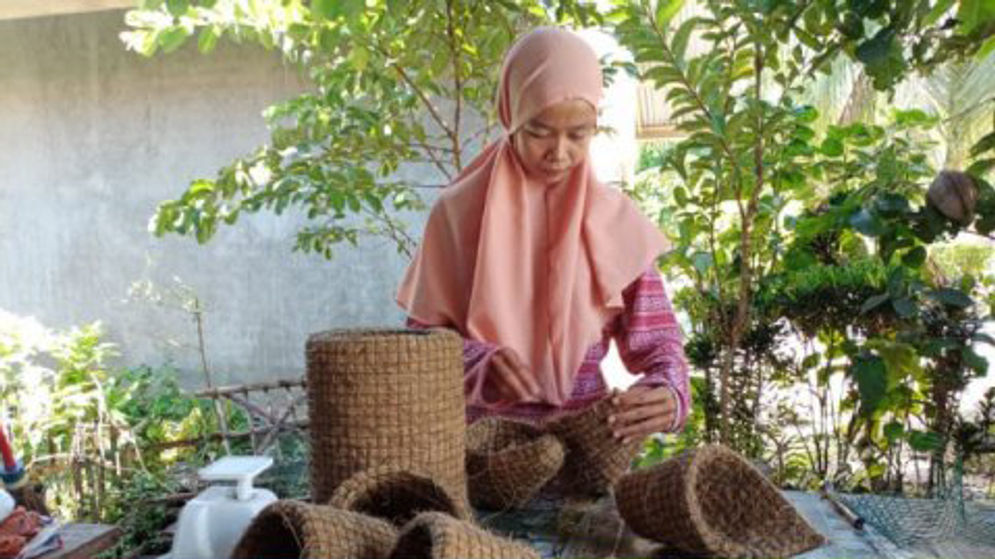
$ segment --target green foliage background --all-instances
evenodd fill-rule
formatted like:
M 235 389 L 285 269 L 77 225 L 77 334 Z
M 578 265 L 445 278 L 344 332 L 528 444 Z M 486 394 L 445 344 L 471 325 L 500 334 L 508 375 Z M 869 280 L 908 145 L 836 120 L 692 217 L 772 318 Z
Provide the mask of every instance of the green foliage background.
M 246 214 L 267 211 L 307 216 L 293 248 L 332 257 L 339 242 L 357 245 L 364 236 L 387 237 L 404 256 L 414 249 L 403 214 L 424 210 L 423 193 L 447 183 L 497 129 L 492 104 L 501 57 L 517 35 L 538 24 L 594 25 L 612 34 L 632 59 L 604 61 L 607 78 L 623 70 L 663 90 L 681 138 L 643 151 L 638 179 L 625 188 L 673 238 L 677 248 L 658 264 L 671 281 L 673 301 L 692 319 L 685 350 L 694 367 L 694 408 L 682 437 L 653 437 L 638 462 L 645 466 L 704 442 L 720 441 L 767 465 L 780 484 L 812 488 L 829 479 L 844 487 L 886 491 L 909 491 L 905 471 L 914 458 L 929 457 L 930 469 L 921 491 L 943 488 L 951 454 L 970 459 L 991 433 L 991 401 L 972 418 L 958 412 L 965 385 L 988 371 L 979 345 L 995 343 L 981 328 L 992 312 L 991 250 L 960 244 L 964 235 L 990 238 L 995 226 L 995 191 L 989 183 L 995 163 L 995 104 L 985 85 L 995 46 L 995 5 L 989 0 L 656 1 L 620 0 L 598 6 L 580 1 L 362 0 L 146 0 L 126 15 L 125 47 L 147 56 L 195 47 L 208 56 L 222 40 L 270 48 L 300 72 L 306 91 L 264 109 L 271 136 L 266 144 L 220 167 L 213 177 L 199 178 L 157 208 L 152 233 L 188 235 L 204 244 Z M 211 404 L 185 396 L 168 369 L 113 367 L 114 347 L 104 342 L 98 324 L 58 333 L 7 316 L 0 326 L 0 386 L 5 402 L 33 402 L 15 409 L 14 439 L 32 470 L 49 484 L 52 502 L 62 516 L 108 521 L 122 520 L 133 503 L 178 490 L 176 465 L 201 463 L 221 450 L 210 445 L 195 452 L 146 453 L 159 443 L 202 435 L 218 428 Z M 972 176 L 980 195 L 970 223 L 952 222 L 925 201 L 926 190 L 937 172 L 936 149 Z M 855 76 L 853 93 L 837 116 L 815 102 L 820 88 L 843 68 Z M 910 80 L 922 80 L 936 110 L 891 110 L 888 97 Z M 166 519 L 162 506 L 128 519 L 130 546 Z M 84 454 L 103 462 L 104 479 L 73 479 L 72 459 Z M 413 168 L 431 170 L 433 185 L 405 179 Z M 77 498 L 98 483 L 107 488 L 99 502 Z M 227 409 L 230 426 L 245 426 L 248 418 Z

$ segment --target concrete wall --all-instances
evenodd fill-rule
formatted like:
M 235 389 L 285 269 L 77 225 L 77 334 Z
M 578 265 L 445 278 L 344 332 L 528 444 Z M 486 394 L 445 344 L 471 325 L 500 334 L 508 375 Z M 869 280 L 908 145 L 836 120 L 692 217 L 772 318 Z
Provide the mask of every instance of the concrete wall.
M 404 317 L 393 301 L 394 288 L 407 263 L 386 242 L 370 243 L 357 250 L 342 247 L 334 261 L 290 252 L 298 220 L 267 215 L 244 218 L 236 226 L 223 228 L 206 247 L 176 236 L 156 240 L 146 227 L 159 201 L 178 196 L 192 178 L 211 176 L 220 167 L 266 141 L 267 133 L 259 112 L 271 102 L 291 96 L 302 87 L 293 68 L 284 67 L 277 54 L 253 48 L 222 45 L 210 56 L 199 55 L 194 47 L 148 60 L 125 50 L 117 35 L 123 28 L 123 11 L 0 21 L 0 308 L 18 315 L 31 316 L 56 329 L 100 319 L 122 352 L 121 364 L 159 364 L 169 361 L 186 370 L 185 385 L 199 385 L 196 331 L 189 314 L 173 305 L 128 298 L 132 283 L 145 279 L 164 287 L 174 286 L 175 275 L 206 303 L 206 346 L 217 381 L 225 383 L 294 376 L 303 372 L 303 345 L 308 333 L 334 326 L 399 323 Z

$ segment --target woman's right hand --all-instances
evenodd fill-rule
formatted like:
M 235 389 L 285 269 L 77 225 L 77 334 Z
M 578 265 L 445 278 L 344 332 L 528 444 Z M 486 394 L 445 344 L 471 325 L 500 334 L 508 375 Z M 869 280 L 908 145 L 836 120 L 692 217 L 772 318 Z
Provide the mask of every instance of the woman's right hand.
M 510 403 L 536 401 L 540 394 L 540 388 L 528 366 L 524 363 L 515 350 L 506 346 L 497 350 L 490 358 L 488 374 L 485 382 L 489 392 L 497 396 L 499 400 Z

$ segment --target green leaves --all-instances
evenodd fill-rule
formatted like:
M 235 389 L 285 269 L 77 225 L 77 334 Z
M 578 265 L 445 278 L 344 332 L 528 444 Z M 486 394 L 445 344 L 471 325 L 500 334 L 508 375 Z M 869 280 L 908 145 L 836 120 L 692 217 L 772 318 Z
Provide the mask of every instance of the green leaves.
M 940 18 L 946 14 L 955 3 L 955 0 L 938 0 L 933 6 L 923 21 L 928 25 L 933 25 L 940 21 Z
M 884 362 L 876 356 L 867 356 L 856 359 L 850 369 L 850 375 L 856 380 L 861 400 L 861 407 L 862 413 L 868 414 L 874 411 L 884 396 L 887 388 L 887 372 Z
M 896 313 L 902 318 L 910 318 L 916 315 L 918 311 L 918 307 L 912 299 L 906 297 L 903 297 L 892 300 L 892 305 Z
M 149 227 L 157 236 L 175 232 L 208 243 L 222 225 L 235 225 L 244 214 L 266 211 L 281 215 L 296 209 L 310 221 L 299 230 L 295 248 L 330 256 L 335 242 L 357 243 L 365 236 L 388 238 L 402 254 L 410 254 L 414 243 L 397 213 L 425 209 L 418 188 L 445 184 L 468 161 L 471 133 L 463 122 L 492 119 L 492 101 L 497 67 L 511 42 L 519 32 L 547 22 L 548 7 L 538 0 L 497 3 L 463 2 L 415 4 L 395 1 L 315 0 L 288 2 L 171 0 L 150 3 L 125 15 L 130 30 L 121 36 L 130 49 L 147 54 L 175 51 L 196 33 L 199 51 L 210 54 L 222 38 L 279 49 L 288 63 L 299 66 L 309 81 L 305 94 L 275 104 L 263 110 L 271 132 L 268 144 L 221 167 L 213 179 L 196 179 L 175 199 L 161 203 Z M 395 178 L 400 165 L 412 162 L 430 165 L 436 174 L 421 185 Z M 559 11 L 567 23 L 575 17 L 597 21 L 589 8 L 564 0 Z
M 863 314 L 878 307 L 889 300 L 891 297 L 890 293 L 882 293 L 869 298 L 861 305 L 860 312 Z
M 941 448 L 942 444 L 942 439 L 940 435 L 934 432 L 910 431 L 908 438 L 909 444 L 912 449 L 922 452 L 930 452 Z
M 988 361 L 986 359 L 975 352 L 972 347 L 966 346 L 961 349 L 962 360 L 970 368 L 979 376 L 985 376 L 988 371 Z
M 340 18 L 345 18 L 351 20 L 355 20 L 365 9 L 365 0 L 311 0 L 311 10 L 318 20 L 322 19 L 333 20 Z
M 217 26 L 211 26 L 203 29 L 200 34 L 198 40 L 198 49 L 203 55 L 213 51 L 221 34 L 221 29 Z
M 990 0 L 960 0 L 960 6 L 957 13 L 957 19 L 960 23 L 960 29 L 963 33 L 968 35 L 992 23 L 995 19 L 995 3 Z
M 937 386 L 955 386 L 988 366 L 968 342 L 977 312 L 988 308 L 970 303 L 974 284 L 945 273 L 956 289 L 943 285 L 936 268 L 938 241 L 950 239 L 957 231 L 923 204 L 924 188 L 935 175 L 927 155 L 934 148 L 924 139 L 940 121 L 921 110 L 895 111 L 886 123 L 860 122 L 826 126 L 813 108 L 798 106 L 792 86 L 806 86 L 806 78 L 792 78 L 792 72 L 816 72 L 840 54 L 856 58 L 877 89 L 889 89 L 912 72 L 961 49 L 945 41 L 952 34 L 922 23 L 937 2 L 909 3 L 865 0 L 852 2 L 729 4 L 705 4 L 700 19 L 651 33 L 637 23 L 653 19 L 641 11 L 647 4 L 625 2 L 625 25 L 615 30 L 650 79 L 661 87 L 686 139 L 677 142 L 679 156 L 655 158 L 652 168 L 663 176 L 656 181 L 663 209 L 654 208 L 665 228 L 680 233 L 680 248 L 666 261 L 695 283 L 682 302 L 713 349 L 701 366 L 716 367 L 741 300 L 749 300 L 749 322 L 739 348 L 757 371 L 733 365 L 733 406 L 750 406 L 750 390 L 738 391 L 761 375 L 790 382 L 801 373 L 823 388 L 835 372 L 847 371 L 841 414 L 853 413 L 863 452 L 881 465 L 884 454 L 906 443 L 919 449 L 942 448 L 945 443 L 934 423 L 939 413 L 924 405 Z M 783 322 L 825 352 L 809 355 L 788 373 L 765 366 L 760 323 Z M 995 145 L 986 140 L 975 147 L 973 173 L 980 176 L 995 166 Z M 741 241 L 746 209 L 757 184 L 756 214 L 750 224 L 751 259 L 744 259 Z M 981 194 L 976 231 L 995 230 L 995 195 L 989 212 Z M 754 266 L 750 285 L 743 295 L 738 284 L 744 262 Z M 802 32 L 777 27 L 782 10 Z M 930 17 L 945 25 L 944 8 L 938 6 Z M 755 71 L 760 71 L 762 96 L 753 91 Z M 749 434 L 752 424 L 745 419 L 735 427 Z M 990 289 L 991 280 L 978 280 L 979 290 Z M 912 429 L 924 415 L 927 428 Z M 754 172 L 762 164 L 762 181 Z
M 864 345 L 865 349 L 873 350 L 879 355 L 886 365 L 889 376 L 891 380 L 890 385 L 895 385 L 913 380 L 920 380 L 923 371 L 919 362 L 920 356 L 916 348 L 911 344 L 880 338 L 868 340 Z
M 664 29 L 668 25 L 671 19 L 680 11 L 684 4 L 684 0 L 658 0 L 655 16 L 656 24 Z
M 926 296 L 931 299 L 946 305 L 959 308 L 964 308 L 973 304 L 973 300 L 966 294 L 960 290 L 952 288 L 942 288 L 927 292 Z
M 904 254 L 902 257 L 902 263 L 907 266 L 918 268 L 924 263 L 927 255 L 926 249 L 921 246 L 917 246 Z
M 836 157 L 842 155 L 844 152 L 843 142 L 838 139 L 829 137 L 825 139 L 820 146 L 820 152 L 824 155 L 831 157 Z
M 166 53 L 172 52 L 179 48 L 186 40 L 190 35 L 189 30 L 183 26 L 175 26 L 164 30 L 157 35 L 157 42 L 160 48 Z
M 995 151 L 995 130 L 983 137 L 971 147 L 970 154 L 971 157 L 977 157 L 988 151 Z M 980 173 L 978 173 L 979 177 Z
M 893 443 L 903 438 L 905 434 L 905 430 L 903 425 L 895 420 L 885 425 L 883 429 L 883 434 L 889 441 Z
M 890 28 L 883 28 L 872 37 L 859 45 L 856 50 L 856 56 L 864 65 L 866 72 L 872 79 L 875 88 L 880 90 L 892 88 L 905 74 L 908 67 L 894 29 Z
M 872 237 L 880 236 L 884 230 L 884 228 L 879 219 L 871 212 L 864 208 L 860 208 L 850 216 L 849 221 L 850 225 L 863 234 Z
M 684 61 L 689 40 L 696 27 L 700 24 L 701 19 L 697 17 L 692 17 L 685 20 L 674 34 L 671 44 L 671 50 L 678 61 Z

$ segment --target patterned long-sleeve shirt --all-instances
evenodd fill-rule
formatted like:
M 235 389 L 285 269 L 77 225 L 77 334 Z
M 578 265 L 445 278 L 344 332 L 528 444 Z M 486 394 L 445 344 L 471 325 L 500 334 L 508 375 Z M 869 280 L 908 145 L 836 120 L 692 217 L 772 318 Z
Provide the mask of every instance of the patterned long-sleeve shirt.
M 560 412 L 581 408 L 605 396 L 608 391 L 600 366 L 614 338 L 622 362 L 631 373 L 642 375 L 637 385 L 654 387 L 669 386 L 677 397 L 678 408 L 674 425 L 669 431 L 680 431 L 685 424 L 690 406 L 689 368 L 683 349 L 683 336 L 659 272 L 652 266 L 623 291 L 624 310 L 603 327 L 601 340 L 590 346 L 575 378 L 571 397 L 560 407 L 537 403 L 517 403 L 500 409 L 484 401 L 483 388 L 491 357 L 501 347 L 497 344 L 465 338 L 463 352 L 465 369 L 464 388 L 467 399 L 467 418 L 470 423 L 486 415 L 497 415 L 530 421 L 538 421 Z M 408 316 L 407 325 L 413 328 L 431 327 Z

